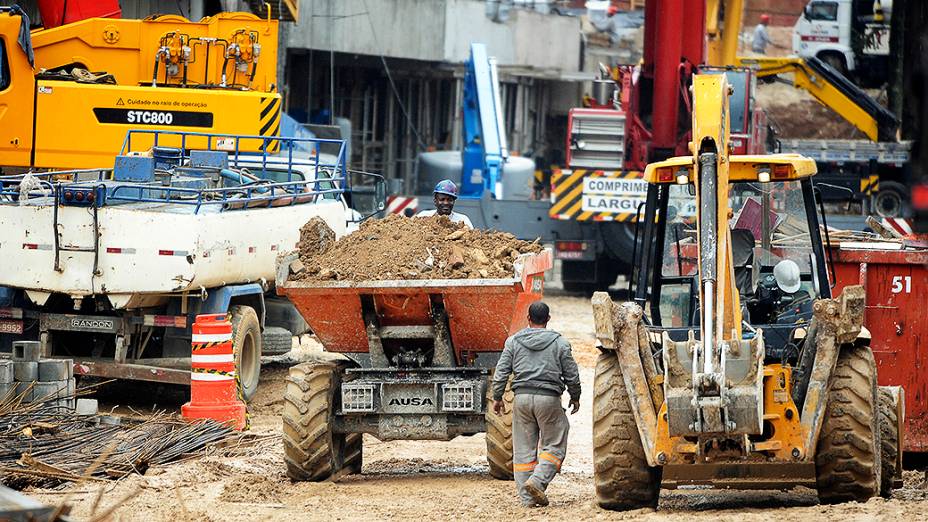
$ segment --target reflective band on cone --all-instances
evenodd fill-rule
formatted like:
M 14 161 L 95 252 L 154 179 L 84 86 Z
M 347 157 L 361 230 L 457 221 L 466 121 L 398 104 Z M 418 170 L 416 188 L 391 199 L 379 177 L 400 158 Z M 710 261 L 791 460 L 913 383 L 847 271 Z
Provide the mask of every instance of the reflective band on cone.
M 232 341 L 232 326 L 225 314 L 198 315 L 192 328 L 191 377 L 191 400 L 182 406 L 182 416 L 187 419 L 210 419 L 229 424 L 234 429 L 241 430 L 246 427 L 246 407 L 239 397 Z

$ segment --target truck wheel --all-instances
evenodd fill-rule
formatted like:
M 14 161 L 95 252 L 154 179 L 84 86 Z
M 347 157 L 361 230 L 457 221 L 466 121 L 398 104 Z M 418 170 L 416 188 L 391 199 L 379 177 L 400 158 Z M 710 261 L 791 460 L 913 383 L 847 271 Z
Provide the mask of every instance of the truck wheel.
M 635 420 L 628 397 L 617 355 L 611 351 L 602 353 L 598 356 L 594 379 L 593 430 L 594 479 L 597 501 L 601 508 L 614 510 L 626 510 L 658 506 L 662 468 L 648 465 Z
M 260 378 L 262 343 L 260 324 L 254 309 L 248 306 L 231 306 L 230 310 L 233 333 L 233 349 L 240 391 L 244 401 L 249 401 L 256 393 Z
M 899 451 L 899 438 L 897 428 L 897 404 L 889 390 L 880 387 L 878 391 L 879 395 L 879 423 L 881 447 L 881 463 L 880 496 L 887 498 L 891 497 L 894 479 L 897 473 L 897 462 Z
M 847 66 L 844 57 L 836 53 L 826 53 L 821 56 L 821 60 L 842 75 L 847 77 Z
M 908 212 L 908 208 L 906 203 L 908 196 L 908 192 L 905 186 L 899 183 L 890 181 L 881 181 L 878 192 L 873 198 L 873 210 L 881 217 L 904 217 Z
M 331 364 L 303 363 L 290 368 L 286 389 L 283 416 L 283 432 L 284 454 L 288 477 L 295 481 L 321 481 L 327 479 L 346 466 L 346 450 L 349 442 L 344 434 L 336 434 L 331 431 L 334 417 L 334 400 L 339 381 L 338 367 Z M 353 465 L 360 467 L 360 435 L 350 442 L 358 449 L 356 456 L 350 456 Z
M 262 335 L 262 355 L 280 355 L 288 353 L 292 349 L 293 336 L 290 331 L 285 328 L 277 327 L 266 327 Z
M 486 433 L 487 459 L 490 475 L 498 480 L 513 480 L 513 466 L 512 413 L 514 395 L 510 388 L 511 379 L 503 396 L 504 408 L 504 415 L 498 415 L 492 411 L 492 407 L 488 407 L 486 415 L 487 432 Z M 492 390 L 488 389 L 489 400 L 488 404 L 492 405 Z
M 820 501 L 824 503 L 835 503 L 849 501 L 865 502 L 879 492 L 880 482 L 880 456 L 878 398 L 876 379 L 876 365 L 870 348 L 866 346 L 842 346 L 840 350 L 827 395 L 823 421 L 815 457 L 817 490 Z

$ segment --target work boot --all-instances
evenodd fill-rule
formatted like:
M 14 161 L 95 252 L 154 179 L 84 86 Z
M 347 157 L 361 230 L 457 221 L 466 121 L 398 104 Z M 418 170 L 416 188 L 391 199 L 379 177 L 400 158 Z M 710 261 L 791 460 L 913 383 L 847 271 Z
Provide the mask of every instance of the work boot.
M 524 484 L 523 488 L 532 498 L 538 506 L 545 507 L 549 505 L 548 499 L 542 487 L 536 482 L 534 478 L 529 478 Z

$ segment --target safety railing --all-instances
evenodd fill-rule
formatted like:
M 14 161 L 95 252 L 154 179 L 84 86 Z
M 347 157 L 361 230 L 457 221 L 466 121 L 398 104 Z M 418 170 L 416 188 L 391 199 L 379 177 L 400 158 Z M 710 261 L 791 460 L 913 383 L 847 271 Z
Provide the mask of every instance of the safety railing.
M 273 137 L 149 130 L 128 131 L 121 150 L 121 155 L 150 154 L 156 159 L 155 181 L 118 181 L 113 179 L 113 169 L 84 169 L 0 176 L 0 203 L 23 203 L 27 200 L 52 197 L 57 205 L 61 198 L 79 191 L 93 192 L 93 206 L 122 203 L 154 203 L 188 205 L 197 213 L 206 205 L 220 205 L 220 210 L 285 206 L 339 198 L 351 189 L 351 176 L 359 174 L 371 178 L 378 188 L 384 183 L 381 175 L 349 171 L 345 164 L 346 147 L 342 140 Z M 192 151 L 220 151 L 228 155 L 228 168 L 208 165 L 195 165 L 191 158 Z M 307 154 L 299 152 L 298 148 L 317 149 L 319 144 L 336 144 L 339 152 L 333 155 Z M 247 140 L 260 140 L 263 150 L 278 149 L 275 153 L 255 153 L 242 151 Z M 192 187 L 198 177 L 211 186 Z
M 196 150 L 221 151 L 228 154 L 230 167 L 235 168 L 246 167 L 253 170 L 260 167 L 262 174 L 286 168 L 289 181 L 293 181 L 292 175 L 300 167 L 311 167 L 314 171 L 327 170 L 339 174 L 330 177 L 347 178 L 346 146 L 344 140 L 309 138 L 276 137 L 155 130 L 128 130 L 121 151 L 122 155 L 145 152 L 155 147 L 178 148 L 182 160 L 189 160 L 189 151 Z M 298 149 L 305 148 L 316 152 L 322 144 L 338 145 L 338 152 L 332 161 L 325 161 L 322 154 L 314 154 L 306 156 Z M 242 147 L 246 143 L 254 144 L 261 143 L 258 149 L 263 152 L 249 152 L 242 150 L 250 147 Z M 276 153 L 267 152 L 276 149 Z

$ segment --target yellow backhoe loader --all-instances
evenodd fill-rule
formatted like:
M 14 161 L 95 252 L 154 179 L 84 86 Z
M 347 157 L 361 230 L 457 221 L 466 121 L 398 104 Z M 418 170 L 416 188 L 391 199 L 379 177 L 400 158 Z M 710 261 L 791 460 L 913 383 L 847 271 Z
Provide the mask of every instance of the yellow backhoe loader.
M 604 293 L 593 294 L 593 306 L 597 337 L 603 349 L 596 366 L 594 406 L 594 476 L 598 504 L 607 509 L 633 509 L 657 504 L 660 489 L 692 484 L 741 489 L 786 489 L 801 485 L 817 489 L 821 502 L 862 501 L 879 494 L 888 495 L 901 478 L 898 447 L 901 443 L 902 390 L 878 388 L 876 368 L 863 324 L 864 289 L 848 286 L 838 298 L 832 297 L 813 180 L 817 165 L 812 160 L 793 154 L 730 156 L 728 98 L 731 91 L 725 74 L 694 75 L 691 155 L 649 164 L 645 172 L 648 189 L 640 238 L 636 246 L 633 301 L 617 304 Z

